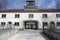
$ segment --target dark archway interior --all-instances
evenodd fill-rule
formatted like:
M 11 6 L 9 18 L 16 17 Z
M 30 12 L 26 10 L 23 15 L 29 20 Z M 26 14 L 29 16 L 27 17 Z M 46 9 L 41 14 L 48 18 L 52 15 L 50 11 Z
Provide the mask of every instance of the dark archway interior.
M 26 29 L 38 29 L 38 22 L 36 21 L 24 21 L 25 30 Z

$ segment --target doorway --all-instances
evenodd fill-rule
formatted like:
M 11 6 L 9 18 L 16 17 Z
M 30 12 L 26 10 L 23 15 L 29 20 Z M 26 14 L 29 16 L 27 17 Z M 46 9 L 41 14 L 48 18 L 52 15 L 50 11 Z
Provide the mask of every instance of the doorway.
M 55 29 L 55 22 L 50 22 L 50 29 Z
M 8 25 L 7 23 L 8 28 L 12 28 L 12 22 L 8 22 Z
M 36 21 L 25 21 L 24 23 L 25 29 L 37 29 L 38 27 L 38 22 Z

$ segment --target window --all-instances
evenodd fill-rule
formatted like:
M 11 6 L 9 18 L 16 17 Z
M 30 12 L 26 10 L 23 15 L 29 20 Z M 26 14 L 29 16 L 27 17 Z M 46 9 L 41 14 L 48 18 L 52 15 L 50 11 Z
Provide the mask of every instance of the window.
M 12 22 L 7 22 L 10 24 L 12 24 Z
M 33 14 L 29 14 L 29 18 L 33 18 Z
M 15 14 L 15 18 L 19 18 L 21 16 L 19 14 Z
M 2 18 L 6 18 L 6 14 L 2 14 Z
M 43 14 L 43 18 L 47 18 L 47 14 Z
M 60 16 L 60 14 L 56 14 L 56 17 L 59 18 Z
M 15 26 L 19 26 L 19 22 L 15 22 Z
M 1 22 L 1 25 L 4 26 L 5 26 L 5 22 Z
M 57 26 L 60 26 L 60 22 L 57 22 Z
M 43 22 L 43 26 L 47 26 L 49 24 L 47 22 Z

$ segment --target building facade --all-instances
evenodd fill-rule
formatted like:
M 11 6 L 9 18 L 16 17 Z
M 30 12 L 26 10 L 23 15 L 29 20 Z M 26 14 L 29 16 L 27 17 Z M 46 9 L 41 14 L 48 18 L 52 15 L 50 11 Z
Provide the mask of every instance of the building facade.
M 4 29 L 4 28 L 18 28 L 18 29 L 43 29 L 44 26 L 45 28 L 53 27 L 53 26 L 58 28 L 60 27 L 60 12 L 59 13 L 57 9 L 39 9 L 36 7 L 36 5 L 35 5 L 35 0 L 28 0 L 26 1 L 27 5 L 24 7 L 24 9 L 5 9 L 5 10 L 0 10 L 1 13 L 0 13 L 0 28 Z M 10 12 L 13 12 L 13 13 L 10 13 Z M 60 11 L 60 10 L 59 10 Z M 41 12 L 42 11 L 42 12 Z
M 43 13 L 0 13 L 0 28 L 14 28 L 27 29 L 43 29 L 43 27 L 48 27 L 49 29 L 50 26 L 54 26 L 58 28 L 60 27 L 60 13 L 47 13 L 41 12 Z

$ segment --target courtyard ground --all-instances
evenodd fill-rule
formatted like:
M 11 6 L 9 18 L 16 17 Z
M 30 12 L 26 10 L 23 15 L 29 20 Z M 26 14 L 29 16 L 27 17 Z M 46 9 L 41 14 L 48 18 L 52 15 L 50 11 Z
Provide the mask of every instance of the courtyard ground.
M 41 31 L 38 30 L 23 30 L 23 31 L 18 30 L 17 32 L 16 30 L 14 31 L 14 30 L 12 32 L 10 31 L 10 32 L 4 33 L 2 35 L 0 35 L 0 40 L 49 40 L 46 37 L 41 34 Z M 10 33 L 11 35 L 9 35 Z M 16 31 L 16 32 L 15 31 Z M 2 38 L 1 38 L 2 37 Z
M 20 31 L 16 34 L 9 38 L 8 40 L 46 40 L 42 35 L 40 32 L 41 31 L 35 30 L 27 30 L 23 31 Z

